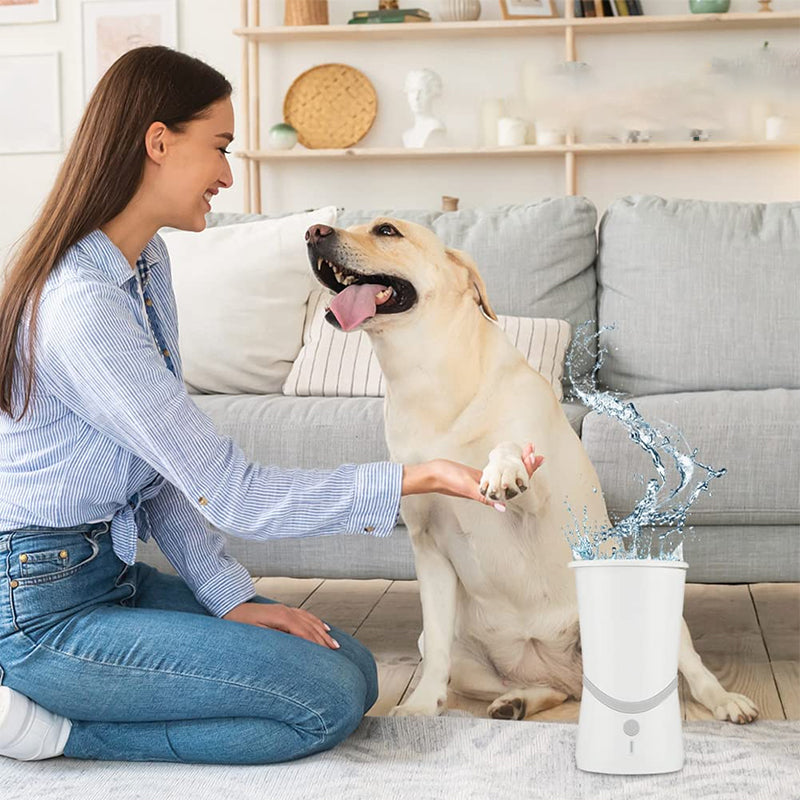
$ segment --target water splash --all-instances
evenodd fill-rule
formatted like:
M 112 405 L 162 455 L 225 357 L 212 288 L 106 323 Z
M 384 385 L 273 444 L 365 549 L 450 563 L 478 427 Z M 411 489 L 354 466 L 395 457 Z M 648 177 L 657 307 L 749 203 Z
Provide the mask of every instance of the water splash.
M 599 558 L 681 560 L 683 542 L 687 532 L 684 527 L 688 510 L 704 490 L 708 492 L 711 481 L 724 475 L 728 471 L 724 468 L 717 470 L 696 460 L 697 448 L 685 453 L 669 437 L 643 419 L 632 402 L 623 401 L 621 393 L 597 390 L 597 375 L 608 349 L 599 345 L 599 335 L 615 326 L 603 326 L 595 333 L 588 332 L 591 322 L 584 322 L 577 330 L 566 359 L 566 369 L 572 388 L 571 399 L 577 399 L 592 410 L 616 420 L 625 427 L 631 439 L 650 456 L 658 476 L 646 481 L 644 494 L 629 515 L 607 527 L 589 524 L 587 507 L 583 508 L 583 520 L 579 522 L 572 508 L 565 502 L 575 526 L 565 531 L 575 559 L 595 559 Z M 587 357 L 593 366 L 579 381 L 575 379 L 573 372 L 577 368 L 576 359 Z M 677 486 L 669 491 L 666 464 L 672 463 L 679 475 Z M 668 423 L 664 423 L 686 451 L 689 447 L 682 433 Z M 696 469 L 703 470 L 706 476 L 689 489 Z M 601 555 L 600 547 L 611 541 L 610 555 Z

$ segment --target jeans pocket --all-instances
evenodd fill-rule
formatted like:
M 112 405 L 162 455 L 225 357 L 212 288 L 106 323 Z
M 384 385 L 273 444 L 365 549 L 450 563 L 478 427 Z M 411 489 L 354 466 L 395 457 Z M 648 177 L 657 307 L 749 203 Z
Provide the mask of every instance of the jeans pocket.
M 20 531 L 12 535 L 12 547 L 8 555 L 7 569 L 12 629 L 23 633 L 36 640 L 55 624 L 105 598 L 118 572 L 119 561 L 114 554 L 108 532 L 108 525 L 104 523 L 104 527 L 69 531 Z
M 20 566 L 20 574 L 21 578 L 38 577 L 43 577 L 60 572 L 68 568 L 74 561 L 76 555 L 75 548 L 68 548 L 25 552 L 19 556 Z
M 26 537 L 20 549 L 24 550 L 16 558 L 19 568 L 17 581 L 19 585 L 29 585 L 53 582 L 71 576 L 96 558 L 100 550 L 97 537 L 103 530 L 75 534 L 55 547 L 52 534 L 43 534 Z

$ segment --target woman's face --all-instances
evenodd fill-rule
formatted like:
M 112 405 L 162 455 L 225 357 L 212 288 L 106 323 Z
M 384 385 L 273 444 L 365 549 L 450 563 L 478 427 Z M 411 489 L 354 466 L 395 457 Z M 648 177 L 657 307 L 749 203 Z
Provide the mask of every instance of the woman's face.
M 221 189 L 232 186 L 233 180 L 226 152 L 227 147 L 233 138 L 234 128 L 233 108 L 229 97 L 210 105 L 204 117 L 189 122 L 182 133 L 167 131 L 164 138 L 166 153 L 157 175 L 157 201 L 167 225 L 184 230 L 201 231 L 206 227 L 205 216 L 211 209 L 211 199 Z

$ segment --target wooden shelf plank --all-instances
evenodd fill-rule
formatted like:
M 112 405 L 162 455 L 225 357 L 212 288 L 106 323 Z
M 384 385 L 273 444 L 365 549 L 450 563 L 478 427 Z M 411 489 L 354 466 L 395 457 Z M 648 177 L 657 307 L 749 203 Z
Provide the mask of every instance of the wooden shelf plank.
M 340 159 L 446 159 L 470 157 L 506 157 L 562 155 L 568 153 L 598 155 L 631 154 L 741 152 L 780 152 L 800 150 L 800 142 L 753 142 L 707 141 L 703 142 L 596 143 L 581 143 L 547 146 L 529 145 L 514 147 L 471 148 L 465 147 L 414 149 L 383 147 L 335 149 L 315 149 L 269 150 L 265 151 L 245 150 L 236 152 L 236 156 L 250 160 L 261 161 L 325 160 Z
M 663 15 L 650 15 L 628 17 L 560 18 L 533 20 L 504 21 L 442 22 L 394 24 L 289 26 L 271 27 L 242 27 L 234 29 L 234 34 L 256 41 L 267 42 L 283 42 L 312 41 L 326 39 L 367 40 L 442 38 L 457 38 L 475 36 L 561 35 L 567 27 L 581 34 L 636 33 L 649 32 L 721 29 L 784 28 L 800 27 L 800 12 L 781 12 L 761 13 L 746 13 Z

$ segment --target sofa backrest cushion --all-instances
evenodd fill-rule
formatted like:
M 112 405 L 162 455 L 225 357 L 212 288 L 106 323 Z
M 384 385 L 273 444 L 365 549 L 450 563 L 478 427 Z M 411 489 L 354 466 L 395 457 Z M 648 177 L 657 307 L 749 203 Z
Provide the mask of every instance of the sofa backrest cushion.
M 619 199 L 605 212 L 599 228 L 598 281 L 598 324 L 616 324 L 616 329 L 602 335 L 601 342 L 609 350 L 599 374 L 601 382 L 610 389 L 638 395 L 692 391 L 780 388 L 800 388 L 800 203 L 753 204 L 670 199 L 637 195 Z

